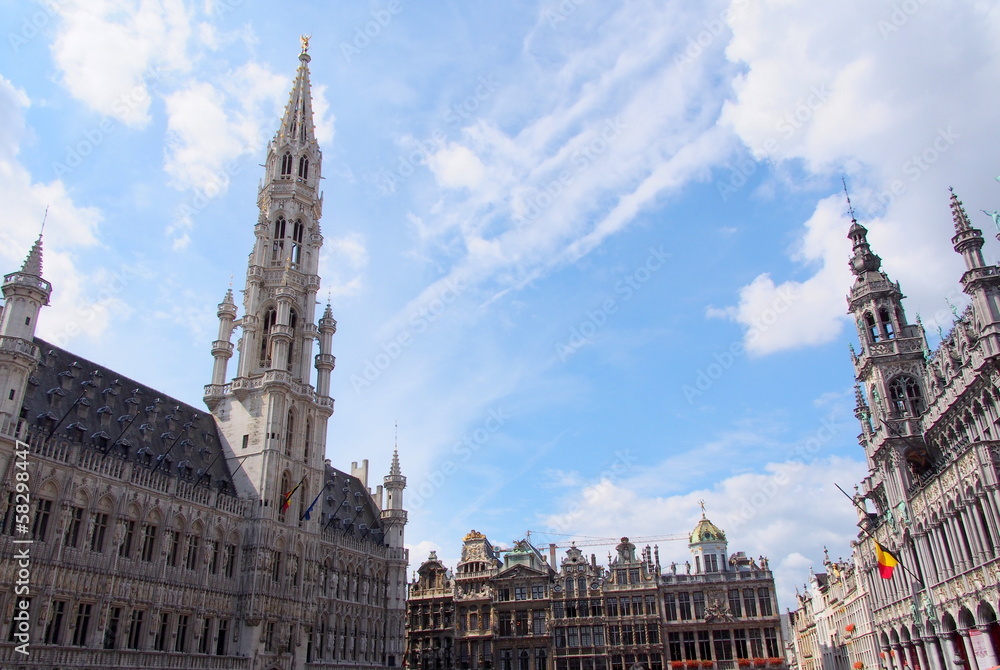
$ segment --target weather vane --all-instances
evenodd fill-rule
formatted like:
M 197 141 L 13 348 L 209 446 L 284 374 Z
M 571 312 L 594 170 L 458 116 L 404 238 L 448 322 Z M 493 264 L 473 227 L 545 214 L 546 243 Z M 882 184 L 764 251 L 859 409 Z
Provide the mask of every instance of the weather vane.
M 307 53 L 309 48 L 309 41 L 312 35 L 300 35 L 300 38 L 302 53 Z

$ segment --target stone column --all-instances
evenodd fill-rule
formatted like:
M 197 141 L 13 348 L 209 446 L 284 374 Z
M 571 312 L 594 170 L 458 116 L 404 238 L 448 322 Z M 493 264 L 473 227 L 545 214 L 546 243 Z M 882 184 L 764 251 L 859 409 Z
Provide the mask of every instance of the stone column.
M 995 646 L 991 635 L 990 634 L 989 627 L 984 625 L 985 626 L 978 626 L 977 630 L 981 632 L 984 637 L 986 642 L 987 657 L 985 665 L 988 669 L 998 665 L 998 651 Z
M 924 657 L 927 661 L 927 670 L 953 670 L 943 668 L 940 657 L 940 652 L 937 646 L 937 641 L 936 637 L 930 636 L 926 636 L 921 638 L 922 649 L 924 653 Z
M 968 630 L 959 631 L 961 638 L 961 643 L 963 644 L 966 654 L 966 658 L 968 661 L 969 668 L 972 670 L 980 670 L 974 651 L 969 640 L 969 634 Z
M 930 670 L 927 656 L 922 643 L 920 640 L 914 640 L 912 643 L 917 659 L 918 664 L 922 670 Z
M 951 638 L 951 633 L 937 633 L 938 642 L 938 646 L 941 653 L 945 670 L 956 670 L 957 666 L 953 640 Z

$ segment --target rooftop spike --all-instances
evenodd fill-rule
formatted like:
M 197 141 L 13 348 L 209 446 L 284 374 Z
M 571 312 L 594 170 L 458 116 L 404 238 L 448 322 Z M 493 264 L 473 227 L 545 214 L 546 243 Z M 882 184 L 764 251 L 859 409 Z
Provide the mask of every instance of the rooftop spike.
M 986 266 L 981 250 L 984 244 L 984 240 L 981 230 L 973 227 L 962 203 L 958 198 L 953 189 L 949 186 L 950 196 L 950 205 L 956 232 L 952 240 L 953 246 L 956 252 L 962 255 L 966 263 L 967 271 Z
M 286 141 L 303 145 L 315 143 L 315 132 L 311 99 L 311 89 L 308 66 L 311 59 L 308 53 L 309 43 L 309 36 L 301 36 L 302 50 L 299 57 L 300 62 L 290 95 L 289 101 L 285 108 L 281 124 L 275 138 L 276 142 Z
M 23 274 L 41 278 L 42 274 L 42 236 L 40 233 L 28 254 L 24 262 L 20 271 Z
M 956 233 L 961 233 L 973 228 L 968 216 L 964 209 L 963 203 L 958 199 L 952 187 L 949 187 L 950 197 L 950 206 L 956 231 Z

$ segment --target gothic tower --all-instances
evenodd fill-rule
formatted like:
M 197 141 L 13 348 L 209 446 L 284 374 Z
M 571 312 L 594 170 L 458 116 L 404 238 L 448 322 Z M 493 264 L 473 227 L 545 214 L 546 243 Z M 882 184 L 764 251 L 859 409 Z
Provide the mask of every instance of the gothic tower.
M 231 289 L 219 307 L 219 338 L 213 344 L 214 365 L 212 383 L 205 388 L 205 402 L 216 416 L 240 474 L 233 479 L 240 494 L 255 497 L 279 520 L 300 518 L 302 500 L 306 506 L 324 484 L 324 452 L 328 420 L 333 411 L 333 399 L 329 397 L 329 377 L 334 365 L 331 338 L 337 327 L 328 306 L 317 326 L 315 315 L 320 250 L 323 240 L 320 228 L 322 197 L 318 190 L 322 155 L 316 140 L 310 92 L 308 44 L 304 43 L 295 80 L 279 127 L 268 147 L 265 174 L 258 191 L 259 218 L 253 230 L 256 240 L 249 261 L 243 299 L 243 316 L 239 320 Z M 228 362 L 232 354 L 231 334 L 235 327 L 242 328 L 235 376 L 226 383 Z M 285 510 L 285 494 L 298 487 L 291 510 Z M 319 339 L 320 353 L 313 361 L 313 341 Z
M 387 625 L 389 630 L 399 632 L 394 636 L 387 636 L 387 654 L 391 654 L 398 658 L 404 658 L 404 618 L 406 606 L 406 570 L 408 562 L 408 554 L 404 548 L 404 528 L 407 521 L 407 513 L 403 507 L 403 490 L 406 484 L 406 477 L 402 475 L 398 454 L 398 450 L 394 449 L 390 473 L 384 477 L 383 489 L 386 495 L 386 503 L 381 512 L 381 518 L 384 525 L 384 536 L 387 545 L 394 550 L 389 559 L 388 573 L 387 604 L 391 612 Z
M 870 488 L 864 495 L 874 501 L 880 513 L 904 500 L 909 482 L 907 469 L 898 467 L 905 459 L 922 460 L 927 456 L 919 417 L 926 407 L 926 390 L 923 386 L 925 380 L 927 343 L 922 325 L 908 323 L 902 304 L 903 295 L 898 282 L 892 282 L 881 268 L 881 258 L 872 252 L 866 237 L 868 231 L 853 218 L 848 237 L 854 242 L 850 264 L 855 280 L 848 297 L 849 312 L 856 322 L 861 348 L 860 353 L 852 355 L 857 380 L 864 389 L 858 392 L 856 414 L 862 424 L 862 441 L 872 475 L 866 483 Z
M 40 309 L 49 303 L 51 284 L 42 277 L 42 237 L 38 236 L 19 272 L 7 274 L 3 279 L 2 290 L 5 302 L 0 313 L 0 434 L 19 437 L 18 424 L 27 380 L 40 359 L 38 347 L 32 343 Z
M 995 266 L 987 266 L 981 252 L 984 242 L 981 230 L 973 228 L 961 202 L 951 190 L 950 205 L 956 233 L 952 240 L 955 251 L 964 257 L 966 270 L 961 279 L 964 292 L 970 296 L 972 303 L 971 307 L 978 329 L 979 348 L 978 359 L 975 363 L 978 368 L 985 359 L 1000 354 L 1000 277 Z

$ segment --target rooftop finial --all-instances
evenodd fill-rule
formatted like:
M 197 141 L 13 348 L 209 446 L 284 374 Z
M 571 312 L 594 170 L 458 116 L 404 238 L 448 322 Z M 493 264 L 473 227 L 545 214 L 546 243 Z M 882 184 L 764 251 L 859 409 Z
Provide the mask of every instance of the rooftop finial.
M 44 232 L 44 227 L 47 220 L 47 216 L 49 208 L 49 206 L 47 205 L 43 216 L 43 220 L 41 224 L 39 235 L 40 238 Z
M 950 205 L 952 212 L 955 228 L 957 233 L 961 233 L 968 230 L 972 230 L 973 227 L 964 209 L 963 204 L 958 198 L 952 187 L 949 187 L 950 197 Z
M 301 49 L 302 54 L 308 53 L 309 46 L 309 42 L 312 35 L 300 35 Z
M 849 193 L 846 184 L 846 180 L 842 175 L 842 182 L 848 207 L 848 211 L 851 217 L 852 223 L 857 223 L 855 212 L 852 204 L 850 200 Z
M 706 518 L 705 507 L 705 503 L 704 499 L 700 499 L 699 498 L 698 503 L 701 509 L 703 518 Z

